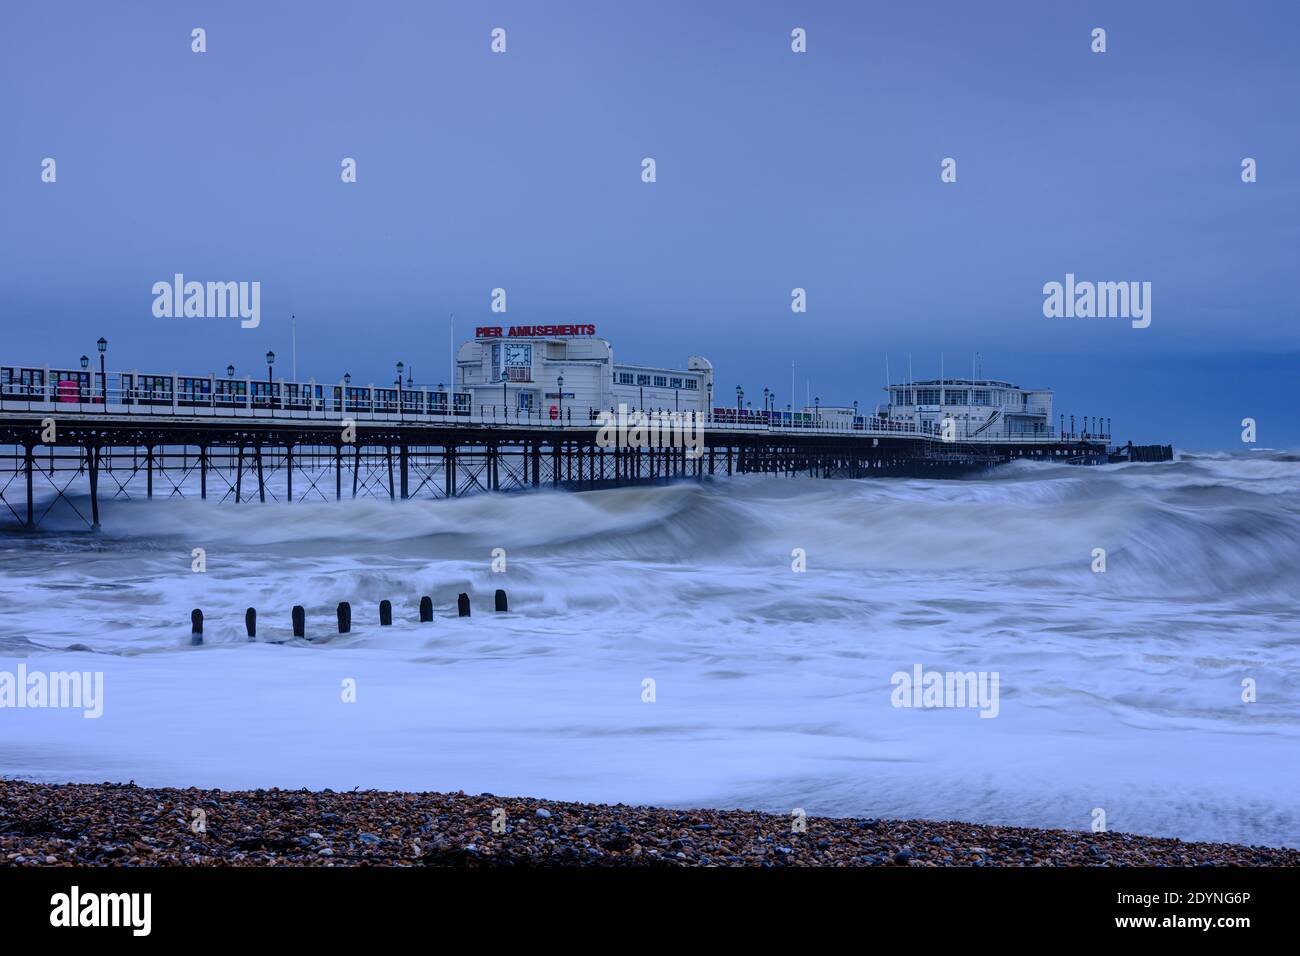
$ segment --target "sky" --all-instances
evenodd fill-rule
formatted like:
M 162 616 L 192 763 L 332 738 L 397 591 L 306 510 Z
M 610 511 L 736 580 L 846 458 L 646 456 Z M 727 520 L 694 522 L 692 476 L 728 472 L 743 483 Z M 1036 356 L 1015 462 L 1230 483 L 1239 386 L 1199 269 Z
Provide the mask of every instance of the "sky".
M 1242 418 L 1258 421 L 1258 446 L 1300 447 L 1295 403 L 1300 337 L 1294 278 L 1300 239 L 1300 5 L 1292 2 L 754 2 L 388 2 L 76 2 L 0 7 L 0 364 L 71 364 L 105 335 L 112 369 L 262 374 L 268 348 L 287 376 L 295 314 L 299 378 L 388 382 L 399 359 L 426 385 L 448 378 L 450 315 L 459 343 L 480 325 L 593 323 L 623 361 L 682 367 L 690 354 L 710 357 L 722 395 L 772 388 L 785 405 L 795 364 L 796 407 L 810 394 L 826 405 L 882 402 L 886 355 L 894 378 L 951 374 L 969 374 L 976 351 L 984 375 L 1055 390 L 1058 413 L 1111 417 L 1116 439 L 1241 451 Z M 193 280 L 261 282 L 261 326 L 248 330 L 232 319 L 156 318 L 151 287 L 179 272 Z M 1043 286 L 1070 273 L 1082 280 L 1151 282 L 1151 320 L 1045 317 Z M 506 289 L 507 314 L 491 312 L 492 289 Z M 807 312 L 791 311 L 792 289 L 806 289 Z M 940 181 L 943 159 L 956 159 L 956 182 Z M 793 29 L 806 30 L 806 53 L 791 51 Z M 341 181 L 343 158 L 356 160 L 356 182 Z M 1257 182 L 1242 182 L 1244 158 L 1256 160 Z M 192 52 L 194 28 L 206 30 L 206 53 Z M 506 52 L 491 51 L 493 28 L 505 30 Z M 43 159 L 55 159 L 56 181 L 42 182 Z M 644 158 L 654 158 L 656 182 L 642 182 Z M 1091 51 L 1097 27 L 1106 30 L 1106 52 Z

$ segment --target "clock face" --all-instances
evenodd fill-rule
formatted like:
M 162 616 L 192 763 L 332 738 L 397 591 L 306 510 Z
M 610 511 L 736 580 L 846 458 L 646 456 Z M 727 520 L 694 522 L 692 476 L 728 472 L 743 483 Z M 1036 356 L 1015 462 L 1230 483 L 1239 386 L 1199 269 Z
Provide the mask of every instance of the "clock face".
M 508 366 L 531 366 L 531 345 L 523 344 L 506 344 L 504 362 Z

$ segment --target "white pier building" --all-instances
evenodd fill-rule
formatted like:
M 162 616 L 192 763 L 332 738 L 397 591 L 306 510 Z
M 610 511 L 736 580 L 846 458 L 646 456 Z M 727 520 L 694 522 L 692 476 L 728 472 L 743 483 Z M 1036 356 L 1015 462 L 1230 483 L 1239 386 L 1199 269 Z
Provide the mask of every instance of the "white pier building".
M 878 411 L 878 416 L 889 421 L 914 425 L 917 432 L 924 434 L 941 434 L 944 419 L 953 418 L 956 438 L 1009 439 L 1031 439 L 1052 434 L 1053 392 L 1048 389 L 1028 389 L 1000 380 L 957 378 L 942 378 L 887 386 L 888 404 Z
M 712 402 L 714 382 L 712 365 L 706 358 L 691 356 L 684 370 L 617 363 L 610 342 L 597 336 L 594 324 L 536 326 L 478 326 L 473 340 L 460 345 L 456 360 L 456 391 L 472 394 L 475 414 L 480 407 L 505 407 L 524 418 L 558 419 L 585 422 L 590 411 L 614 409 L 621 403 L 633 409 L 706 413 Z

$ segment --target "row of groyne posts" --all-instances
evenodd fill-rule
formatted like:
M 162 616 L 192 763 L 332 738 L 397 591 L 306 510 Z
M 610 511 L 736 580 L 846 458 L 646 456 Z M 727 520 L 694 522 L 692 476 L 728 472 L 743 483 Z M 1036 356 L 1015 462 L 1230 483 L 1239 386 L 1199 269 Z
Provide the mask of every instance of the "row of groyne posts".
M 337 634 L 349 634 L 352 628 L 352 608 L 349 602 L 343 601 L 337 605 Z M 291 611 L 293 638 L 306 638 L 306 613 L 303 605 L 295 605 Z M 203 644 L 204 616 L 202 609 L 196 608 L 191 611 L 191 645 Z M 419 622 L 428 624 L 434 620 L 434 606 L 430 596 L 422 596 L 419 603 Z M 256 608 L 250 607 L 245 611 L 245 626 L 249 642 L 256 639 L 258 615 Z M 393 622 L 391 601 L 385 599 L 379 603 L 379 625 L 391 626 Z M 457 600 L 458 617 L 471 617 L 470 595 L 461 591 Z M 508 611 L 507 593 L 502 589 L 496 589 L 494 597 L 494 610 L 499 613 Z

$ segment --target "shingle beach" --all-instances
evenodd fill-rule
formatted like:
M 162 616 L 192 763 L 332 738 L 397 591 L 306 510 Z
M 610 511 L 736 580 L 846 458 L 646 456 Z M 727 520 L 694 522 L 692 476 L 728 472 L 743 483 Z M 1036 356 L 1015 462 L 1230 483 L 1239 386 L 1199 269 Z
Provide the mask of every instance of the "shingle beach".
M 241 791 L 157 789 L 117 784 L 46 784 L 0 780 L 0 864 L 36 866 L 666 866 L 1300 866 L 1300 850 L 1207 843 L 1115 833 L 1033 829 L 945 822 L 807 817 L 805 832 L 794 832 L 792 817 L 741 810 L 677 809 L 570 803 L 486 794 L 261 790 Z

